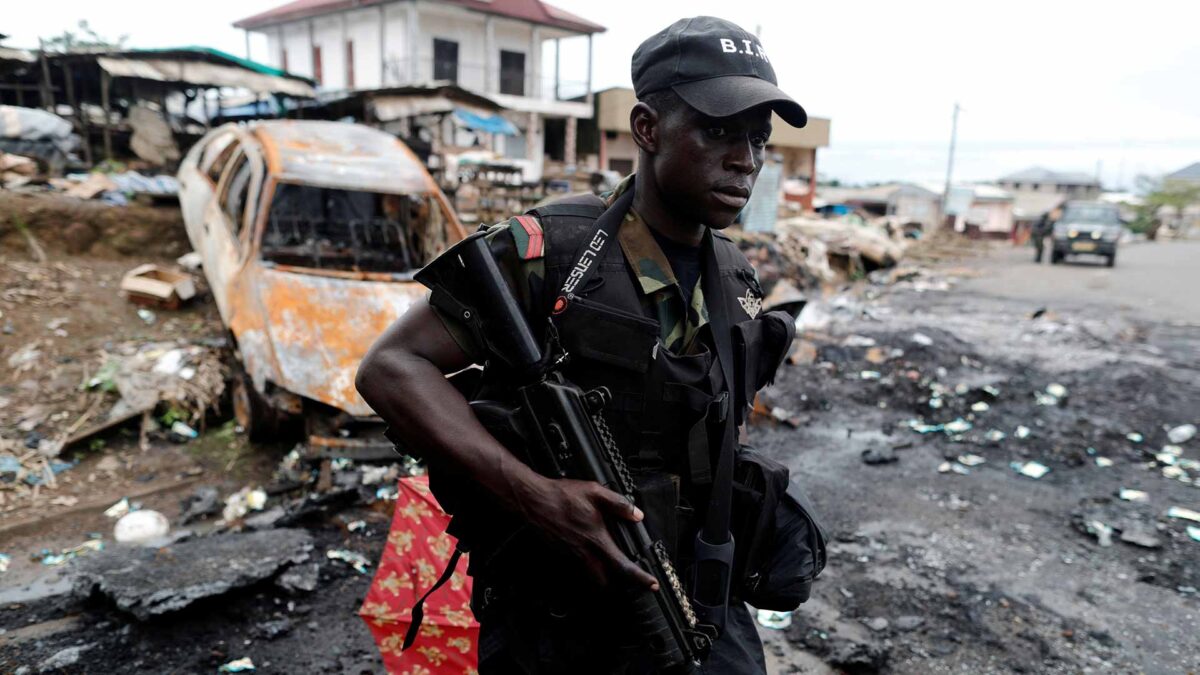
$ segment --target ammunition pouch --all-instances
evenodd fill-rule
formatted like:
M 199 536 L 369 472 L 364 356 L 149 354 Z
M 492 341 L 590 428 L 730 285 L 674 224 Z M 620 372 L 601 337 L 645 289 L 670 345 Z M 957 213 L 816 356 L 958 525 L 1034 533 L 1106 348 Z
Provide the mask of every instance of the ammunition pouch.
M 733 510 L 731 528 L 737 545 L 734 566 L 735 591 L 740 598 L 757 608 L 778 611 L 792 611 L 809 598 L 813 581 L 824 568 L 826 560 L 826 543 L 824 534 L 797 484 L 789 479 L 788 468 L 743 445 L 735 459 Z

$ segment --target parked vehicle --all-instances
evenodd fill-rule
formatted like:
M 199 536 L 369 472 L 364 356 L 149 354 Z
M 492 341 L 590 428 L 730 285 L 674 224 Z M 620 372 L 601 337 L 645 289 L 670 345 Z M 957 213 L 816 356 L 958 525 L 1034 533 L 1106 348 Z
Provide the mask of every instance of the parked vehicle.
M 1069 255 L 1087 254 L 1105 257 L 1107 266 L 1114 267 L 1118 242 L 1124 230 L 1117 205 L 1094 201 L 1070 201 L 1065 205 L 1062 216 L 1054 225 L 1052 239 L 1051 264 L 1058 264 Z
M 271 438 L 300 416 L 306 420 L 310 446 L 362 446 L 346 430 L 372 421 L 372 411 L 355 391 L 354 378 L 359 362 L 376 337 L 426 291 L 411 278 L 423 265 L 466 234 L 445 197 L 415 155 L 395 136 L 357 124 L 315 121 L 268 121 L 239 126 L 232 124 L 214 129 L 189 150 L 179 169 L 180 201 L 189 239 L 203 260 L 203 269 L 243 370 L 232 385 L 236 419 L 254 439 Z

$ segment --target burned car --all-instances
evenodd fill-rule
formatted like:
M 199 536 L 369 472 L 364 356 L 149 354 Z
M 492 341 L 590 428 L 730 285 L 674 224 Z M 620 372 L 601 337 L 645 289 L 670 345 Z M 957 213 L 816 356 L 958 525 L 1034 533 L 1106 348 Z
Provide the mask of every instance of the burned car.
M 1062 215 L 1053 226 L 1051 264 L 1059 264 L 1069 255 L 1085 254 L 1105 257 L 1107 267 L 1114 267 L 1118 242 L 1124 230 L 1117 205 L 1096 201 L 1068 201 Z
M 355 444 L 366 450 L 368 434 L 357 433 L 379 421 L 354 388 L 354 376 L 362 358 L 376 337 L 426 291 L 412 277 L 423 265 L 466 234 L 446 198 L 416 156 L 395 137 L 376 129 L 349 123 L 288 120 L 224 126 L 214 129 L 189 150 L 179 169 L 180 200 L 189 240 L 202 259 L 203 269 L 241 368 L 233 383 L 233 406 L 237 421 L 254 440 L 271 439 L 303 428 L 310 444 L 351 456 Z

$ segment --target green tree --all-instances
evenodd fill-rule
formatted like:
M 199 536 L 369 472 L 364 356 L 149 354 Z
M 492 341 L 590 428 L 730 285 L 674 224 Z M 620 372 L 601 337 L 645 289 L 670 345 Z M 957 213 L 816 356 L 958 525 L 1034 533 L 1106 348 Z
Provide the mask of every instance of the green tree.
M 1140 176 L 1137 180 L 1138 190 L 1143 194 L 1142 203 L 1135 209 L 1136 217 L 1130 228 L 1135 231 L 1151 233 L 1157 229 L 1154 224 L 1162 207 L 1169 207 L 1176 213 L 1181 213 L 1183 209 L 1191 205 L 1200 203 L 1200 184 L 1180 181 L 1165 181 L 1161 178 Z
M 101 36 L 92 29 L 86 19 L 78 22 L 77 31 L 66 30 L 60 35 L 40 40 L 42 47 L 46 51 L 69 52 L 97 50 L 108 50 L 123 49 L 128 39 L 128 35 L 121 35 L 114 40 Z

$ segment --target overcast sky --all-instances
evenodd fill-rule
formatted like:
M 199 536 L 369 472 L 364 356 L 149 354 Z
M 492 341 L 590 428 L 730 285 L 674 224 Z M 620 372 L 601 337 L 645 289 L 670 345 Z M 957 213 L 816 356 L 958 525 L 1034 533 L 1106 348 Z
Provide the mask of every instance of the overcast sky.
M 944 181 L 953 104 L 962 104 L 955 178 L 982 181 L 1034 165 L 1100 174 L 1107 187 L 1131 186 L 1137 174 L 1161 174 L 1200 160 L 1200 5 L 1196 0 L 1113 2 L 1053 0 L 993 2 L 873 1 L 782 2 L 765 0 L 713 1 L 555 0 L 554 4 L 610 28 L 595 41 L 594 86 L 629 86 L 629 60 L 639 41 L 684 15 L 712 14 L 760 32 L 783 88 L 815 116 L 832 118 L 831 146 L 818 152 L 820 174 L 854 182 L 896 180 Z M 0 31 L 12 35 L 6 44 L 27 47 L 86 18 L 102 36 L 128 34 L 131 47 L 203 44 L 245 55 L 243 32 L 230 27 L 233 21 L 283 3 L 278 0 L 209 0 L 193 5 L 142 0 L 59 0 L 4 13 Z M 580 45 L 564 50 L 564 71 L 582 72 Z M 265 58 L 265 38 L 252 43 L 254 58 Z

